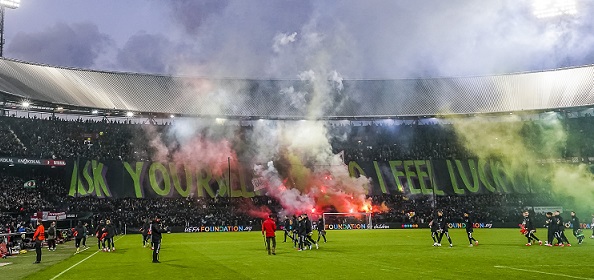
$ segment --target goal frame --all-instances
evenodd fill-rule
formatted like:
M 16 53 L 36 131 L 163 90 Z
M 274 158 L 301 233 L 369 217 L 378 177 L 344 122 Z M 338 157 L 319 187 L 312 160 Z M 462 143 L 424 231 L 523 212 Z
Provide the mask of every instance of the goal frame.
M 372 218 L 372 213 L 370 212 L 356 212 L 352 213 L 346 212 L 337 212 L 339 213 L 331 212 L 324 212 L 323 214 L 322 212 L 322 217 L 325 227 L 329 227 L 328 226 L 326 219 L 327 215 L 330 216 L 351 216 L 362 215 L 365 217 L 363 221 L 366 225 L 366 229 L 373 229 Z M 331 229 L 334 230 L 336 229 Z

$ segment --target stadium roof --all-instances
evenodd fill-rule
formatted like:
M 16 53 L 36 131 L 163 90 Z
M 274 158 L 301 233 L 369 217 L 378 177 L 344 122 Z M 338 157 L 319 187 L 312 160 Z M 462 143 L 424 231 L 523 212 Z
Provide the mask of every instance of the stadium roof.
M 200 116 L 206 116 L 296 118 L 302 117 L 319 118 L 368 116 L 411 116 L 522 111 L 585 106 L 594 105 L 594 65 L 581 67 L 539 72 L 477 77 L 424 79 L 319 81 L 279 80 L 217 79 L 197 77 L 183 77 L 99 71 L 54 67 L 0 58 L 0 92 L 4 93 L 5 98 L 22 99 L 60 105 L 109 110 L 148 112 Z

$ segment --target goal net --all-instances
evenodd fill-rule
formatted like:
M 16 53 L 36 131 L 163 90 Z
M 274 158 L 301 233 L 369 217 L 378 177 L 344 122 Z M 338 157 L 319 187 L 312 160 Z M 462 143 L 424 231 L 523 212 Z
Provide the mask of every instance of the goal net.
M 372 229 L 372 224 L 371 213 L 323 213 L 323 219 L 326 230 L 340 230 L 363 229 Z

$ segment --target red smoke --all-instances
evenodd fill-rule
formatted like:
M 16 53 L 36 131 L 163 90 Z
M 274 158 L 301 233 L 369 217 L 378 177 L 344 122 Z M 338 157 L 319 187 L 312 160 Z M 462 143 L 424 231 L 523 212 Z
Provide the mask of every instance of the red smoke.
M 372 205 L 372 200 L 366 196 L 370 185 L 368 178 L 354 178 L 349 176 L 347 167 L 344 163 L 340 162 L 336 166 L 324 167 L 321 171 L 303 170 L 303 166 L 299 166 L 297 172 L 287 172 L 288 178 L 282 178 L 275 168 L 271 161 L 266 169 L 259 165 L 255 169 L 256 176 L 267 182 L 264 186 L 266 190 L 266 195 L 276 198 L 284 208 L 284 214 L 311 213 L 314 209 L 323 209 L 329 206 L 333 206 L 338 212 L 347 213 L 357 213 L 366 212 L 373 213 L 384 212 L 389 209 L 385 204 L 379 205 Z M 289 178 L 299 172 L 301 176 L 299 179 Z M 295 182 L 292 184 L 287 184 L 287 182 Z
M 254 168 L 254 180 L 265 190 L 265 194 L 276 199 L 283 207 L 283 214 L 309 213 L 314 209 L 324 209 L 330 206 L 343 213 L 376 212 L 383 212 L 388 210 L 385 205 L 372 205 L 372 201 L 367 195 L 371 185 L 369 178 L 361 177 L 356 178 L 350 176 L 347 166 L 339 155 L 332 154 L 326 139 L 319 138 L 314 144 L 302 143 L 304 147 L 294 148 L 289 146 L 276 150 L 277 163 L 282 172 L 277 171 L 274 162 L 269 162 L 266 166 L 257 164 Z M 174 142 L 167 145 L 163 142 L 161 135 L 153 128 L 149 126 L 145 130 L 150 140 L 150 144 L 154 151 L 153 161 L 168 162 L 173 162 L 186 168 L 197 170 L 201 169 L 210 170 L 213 177 L 221 176 L 228 170 L 240 170 L 237 160 L 238 157 L 232 143 L 225 139 L 219 140 L 208 139 L 208 133 L 197 134 L 187 138 L 181 143 Z M 243 212 L 255 217 L 265 218 L 272 212 L 266 207 L 255 207 L 251 202 L 242 208 Z M 315 146 L 320 140 L 324 145 Z M 256 146 L 258 143 L 248 143 Z
M 240 203 L 239 207 L 239 211 L 243 213 L 247 213 L 249 216 L 264 219 L 268 218 L 269 216 L 272 212 L 268 207 L 264 206 L 263 205 L 258 207 L 253 204 L 251 199 L 243 199 Z
M 157 133 L 153 126 L 145 126 L 144 128 L 146 133 L 149 138 L 149 143 L 154 151 L 152 160 L 160 162 L 172 162 L 195 170 L 200 169 L 210 170 L 212 176 L 220 176 L 230 168 L 232 169 L 237 168 L 237 156 L 229 141 L 225 140 L 213 141 L 202 136 L 195 136 L 177 147 L 168 147 L 161 138 L 161 133 Z
M 187 167 L 194 168 L 209 168 L 213 176 L 220 176 L 229 169 L 230 164 L 232 169 L 236 168 L 236 154 L 228 140 L 223 140 L 216 142 L 200 137 L 195 137 L 186 143 L 173 153 L 172 158 L 173 161 L 179 164 L 183 164 Z

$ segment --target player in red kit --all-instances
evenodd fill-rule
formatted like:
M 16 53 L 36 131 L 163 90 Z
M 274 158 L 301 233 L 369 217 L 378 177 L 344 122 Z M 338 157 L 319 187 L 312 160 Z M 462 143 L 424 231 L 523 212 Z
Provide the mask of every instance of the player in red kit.
M 272 215 L 268 215 L 270 216 L 263 222 L 262 227 L 262 235 L 266 237 L 266 242 L 268 254 L 276 255 L 275 251 L 276 247 L 276 240 L 275 236 L 276 224 L 274 220 Z M 271 241 L 272 243 L 272 249 L 271 246 Z

